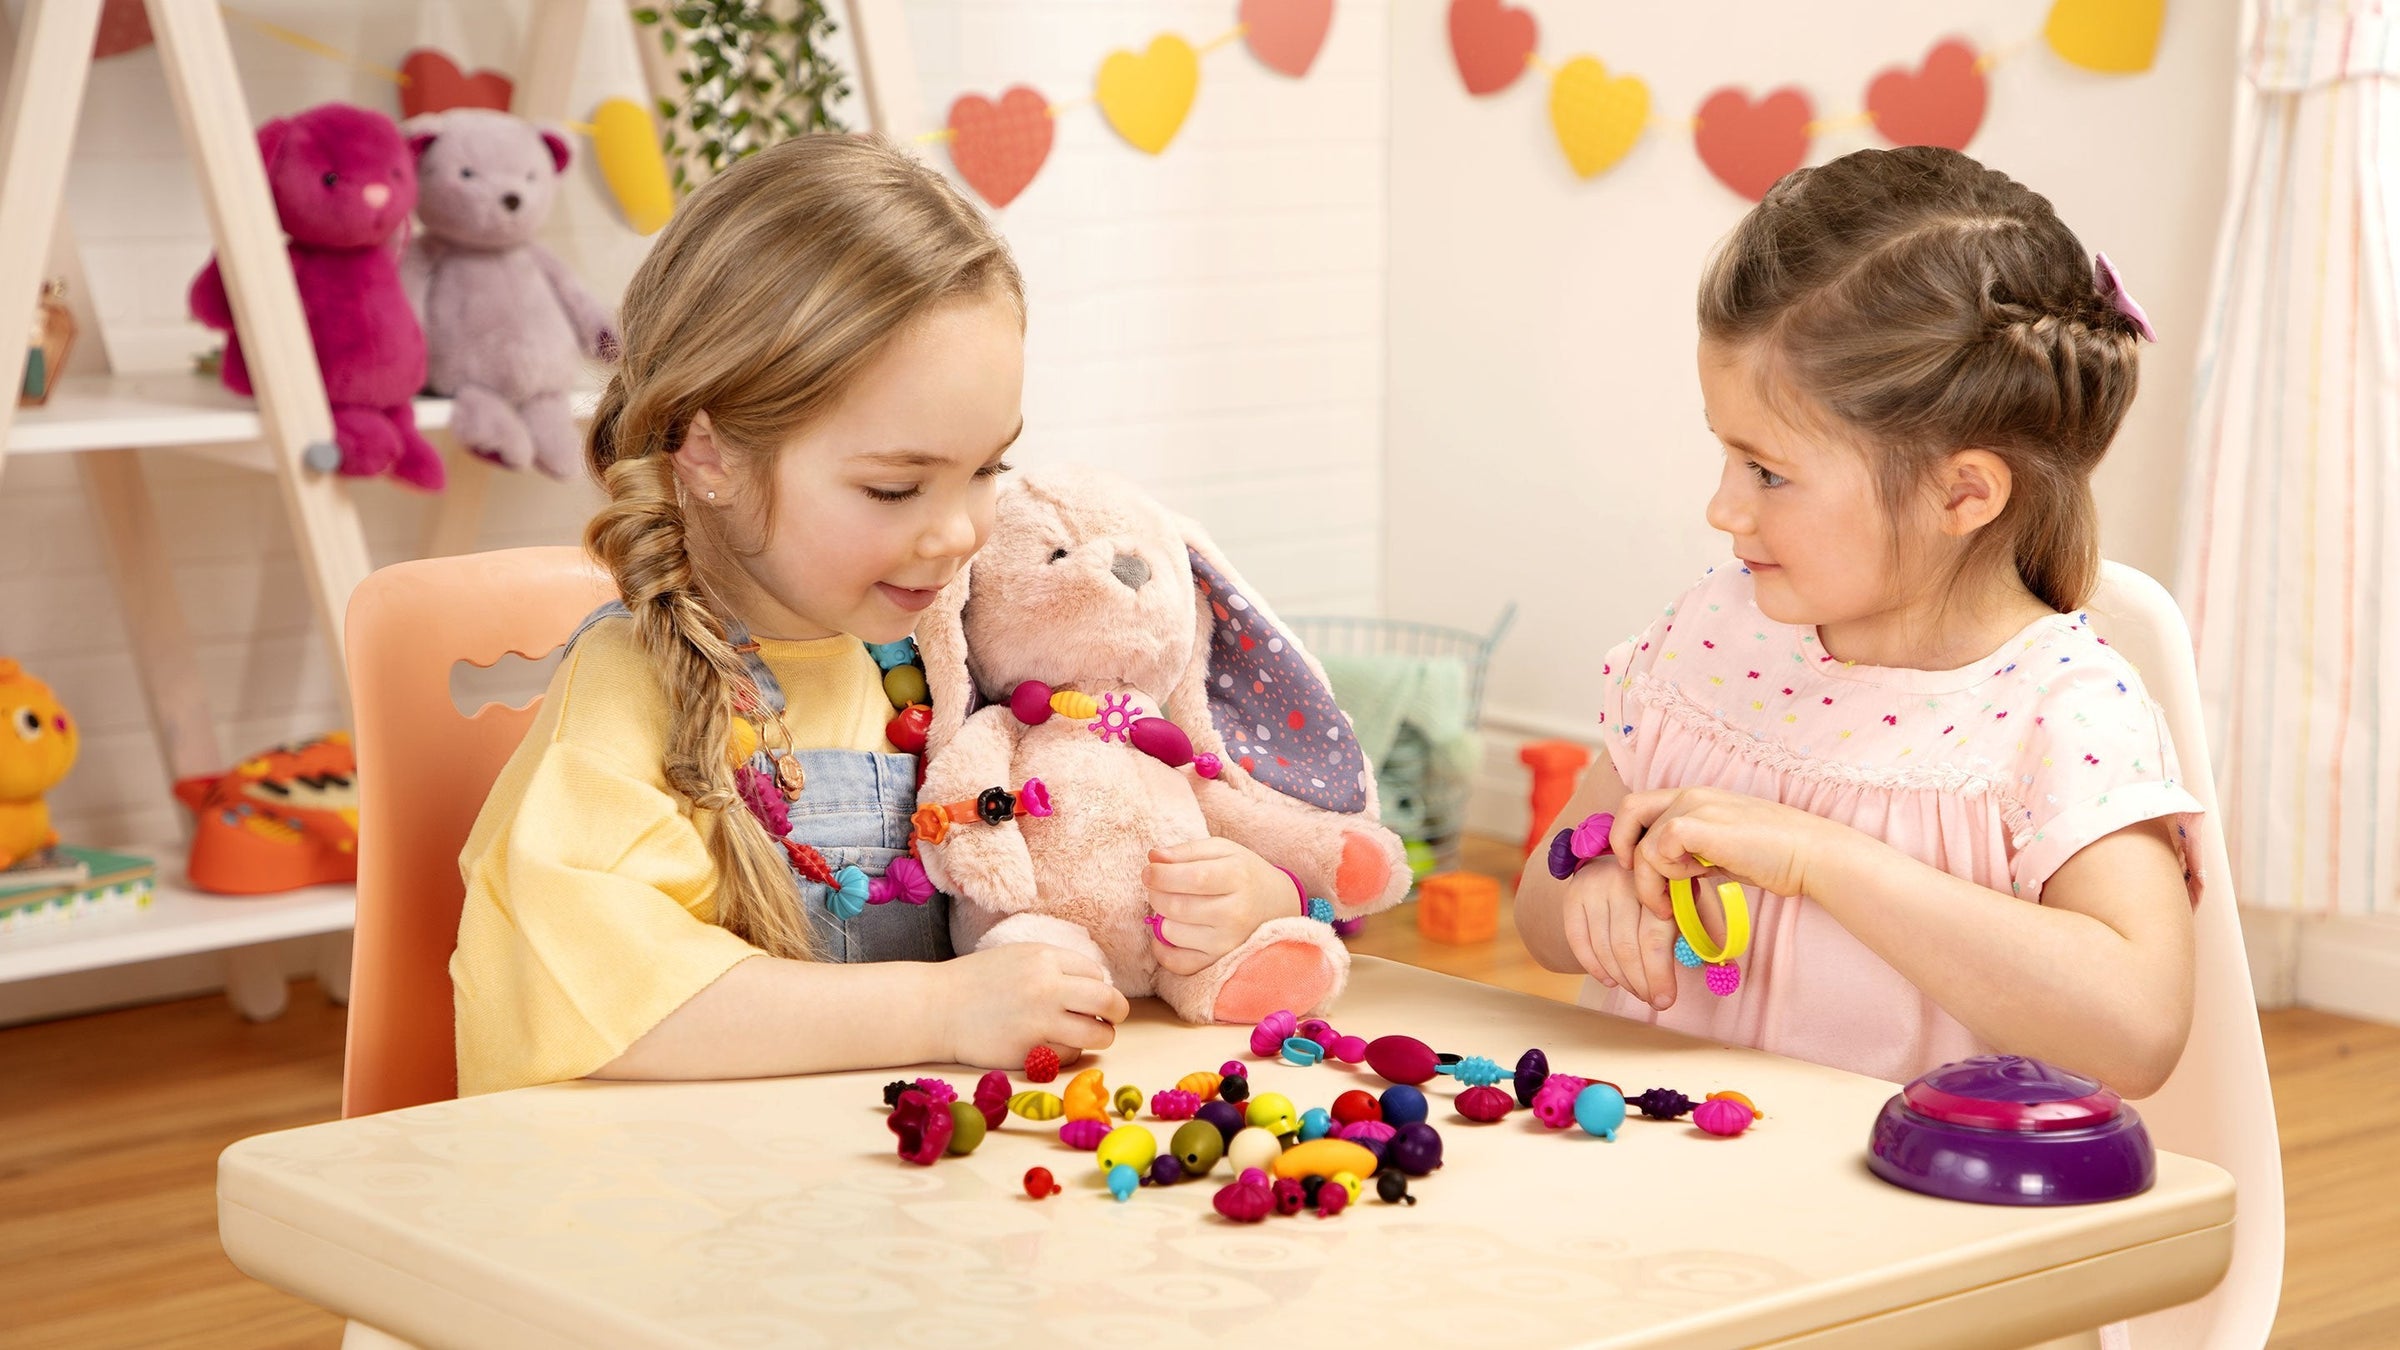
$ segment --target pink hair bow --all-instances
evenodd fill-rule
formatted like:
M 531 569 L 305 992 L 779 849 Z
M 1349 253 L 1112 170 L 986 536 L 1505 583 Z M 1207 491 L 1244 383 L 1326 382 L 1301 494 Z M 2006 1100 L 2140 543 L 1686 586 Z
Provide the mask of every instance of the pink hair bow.
M 2118 312 L 2131 320 L 2144 340 L 2154 343 L 2158 340 L 2155 330 L 2142 307 L 2130 294 L 2113 264 L 2104 253 L 2096 253 L 2093 262 L 2093 279 L 2102 299 Z

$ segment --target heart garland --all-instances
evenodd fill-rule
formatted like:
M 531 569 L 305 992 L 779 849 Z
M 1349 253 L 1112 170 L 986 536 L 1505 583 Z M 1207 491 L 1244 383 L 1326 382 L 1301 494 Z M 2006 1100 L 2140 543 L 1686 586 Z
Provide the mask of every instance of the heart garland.
M 1937 42 L 1914 69 L 1898 65 L 1876 74 L 1867 91 L 1863 113 L 1820 120 L 1807 93 L 1789 86 L 1755 98 L 1745 89 L 1728 86 L 1709 93 L 1687 126 L 1702 164 L 1715 179 L 1748 200 L 1757 201 L 1781 178 L 1807 161 L 1811 141 L 1822 131 L 1871 126 L 1887 143 L 1966 149 L 1984 123 L 1990 91 L 1987 73 L 1999 58 L 1957 37 Z M 1550 74 L 1549 109 L 1553 133 L 1572 172 L 1587 180 L 1607 171 L 1630 155 L 1652 121 L 1650 87 L 1636 74 L 1614 74 L 1595 57 L 1583 54 L 1553 66 L 1537 54 L 1539 24 L 1533 13 L 1500 0 L 1449 0 L 1448 35 L 1461 84 L 1472 97 L 1492 97 L 1512 87 L 1529 67 Z M 2151 66 L 2163 27 L 2165 0 L 2054 0 L 2042 37 L 2061 58 L 2086 69 L 2135 74 Z

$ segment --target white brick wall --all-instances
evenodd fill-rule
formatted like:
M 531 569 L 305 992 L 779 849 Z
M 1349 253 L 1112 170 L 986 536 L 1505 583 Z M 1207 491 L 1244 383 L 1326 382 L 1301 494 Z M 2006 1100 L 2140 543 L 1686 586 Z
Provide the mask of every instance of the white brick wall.
M 1381 594 L 1387 59 L 1384 6 L 1342 5 L 1317 66 L 1299 82 L 1263 69 L 1237 44 L 1204 56 L 1200 98 L 1177 142 L 1155 160 L 1123 144 L 1088 103 L 1062 115 L 1051 162 L 1002 218 L 1030 281 L 1027 454 L 1115 466 L 1204 521 L 1255 582 L 1287 612 L 1374 610 Z M 86 725 L 84 760 L 52 800 L 64 831 L 93 841 L 167 837 L 180 830 L 73 466 L 63 457 L 15 458 L 0 490 L 0 649 L 55 683 Z M 271 481 L 175 455 L 147 459 L 181 599 L 201 649 L 224 746 L 229 755 L 335 724 L 342 712 Z M 111 59 L 95 68 L 71 172 L 70 211 L 108 351 L 121 370 L 178 369 L 213 340 L 184 317 L 185 287 L 210 253 L 204 217 L 152 50 Z M 1105 53 L 1173 30 L 1199 44 L 1232 27 L 1232 0 L 909 0 L 907 14 L 931 126 L 957 94 L 1031 82 L 1058 102 L 1083 99 Z M 320 0 L 248 0 L 243 9 L 384 65 L 420 41 L 441 46 L 469 66 L 514 67 L 526 6 Z M 237 23 L 230 33 L 256 119 L 332 99 L 395 109 L 391 88 L 374 77 L 276 43 Z M 562 198 L 549 241 L 605 294 L 621 286 L 645 245 L 616 221 L 587 162 Z M 589 488 L 512 475 L 495 486 L 483 546 L 573 541 L 596 499 Z M 409 491 L 372 483 L 357 490 L 378 564 L 411 556 L 428 504 Z M 631 40 L 603 21 L 589 33 L 574 108 L 640 88 Z M 477 680 L 478 690 L 538 688 L 539 671 Z

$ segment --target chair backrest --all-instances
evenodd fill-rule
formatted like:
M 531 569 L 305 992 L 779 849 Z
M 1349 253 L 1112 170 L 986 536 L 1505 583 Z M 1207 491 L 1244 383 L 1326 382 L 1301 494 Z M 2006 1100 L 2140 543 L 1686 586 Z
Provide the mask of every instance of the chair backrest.
M 536 716 L 540 699 L 514 710 L 494 702 L 463 718 L 452 702 L 451 675 L 458 661 L 488 667 L 509 653 L 537 659 L 568 641 L 581 619 L 616 595 L 612 581 L 577 548 L 547 546 L 406 562 L 371 573 L 353 592 L 345 628 L 360 789 L 358 898 L 343 1091 L 345 1118 L 456 1096 L 452 987 L 448 975 L 465 890 L 458 859 L 489 789 Z
M 2284 1198 L 2279 1144 L 2263 1044 L 2221 827 L 2199 834 L 2204 893 L 2195 914 L 2196 994 L 2193 1027 L 2179 1065 L 2159 1092 L 2137 1104 L 2158 1146 L 2215 1163 L 2233 1175 L 2239 1191 L 2231 1269 L 2216 1290 L 2201 1300 L 2139 1319 L 2132 1326 L 2136 1346 L 2200 1350 L 2255 1350 L 2266 1343 L 2279 1299 L 2284 1255 Z M 2203 721 L 2192 641 L 2186 622 L 2165 588 L 2136 569 L 2109 561 L 2087 609 L 2093 629 L 2138 669 L 2149 692 L 2163 707 L 2186 786 L 2213 816 L 2218 807 Z

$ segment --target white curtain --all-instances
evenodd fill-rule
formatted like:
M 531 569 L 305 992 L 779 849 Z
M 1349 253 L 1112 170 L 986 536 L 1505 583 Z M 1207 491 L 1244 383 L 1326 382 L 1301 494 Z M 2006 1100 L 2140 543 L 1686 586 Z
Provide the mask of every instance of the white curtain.
M 2318 914 L 2400 913 L 2400 293 L 2395 293 L 2394 214 L 2400 206 L 2400 24 L 2380 0 L 2254 0 L 2232 178 L 2201 349 L 2178 594 L 2193 629 L 2238 898 L 2244 903 Z

